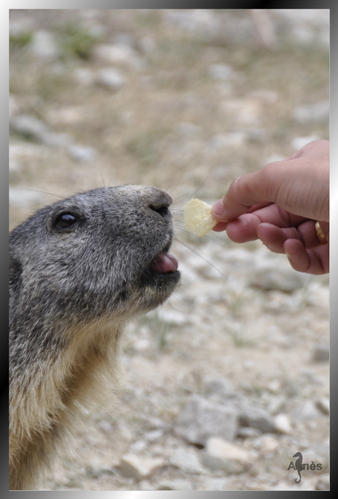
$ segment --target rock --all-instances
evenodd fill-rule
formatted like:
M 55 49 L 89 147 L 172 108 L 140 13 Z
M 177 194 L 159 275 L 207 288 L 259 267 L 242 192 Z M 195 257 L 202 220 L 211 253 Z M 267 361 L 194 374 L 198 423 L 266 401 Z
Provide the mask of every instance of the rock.
M 142 61 L 135 51 L 132 47 L 126 44 L 122 43 L 118 43 L 114 44 L 101 44 L 94 47 L 93 52 L 93 56 L 100 60 L 105 62 L 109 62 L 113 64 L 125 64 L 134 67 L 138 68 L 142 66 Z
M 253 457 L 250 452 L 233 443 L 228 442 L 221 438 L 217 437 L 212 437 L 207 440 L 205 450 L 202 454 L 201 459 L 203 465 L 213 470 L 221 470 L 231 474 L 237 474 L 242 473 L 250 469 Z
M 178 311 L 174 309 L 170 309 L 163 307 L 162 307 L 157 311 L 159 320 L 164 323 L 179 326 L 189 323 L 189 319 L 188 315 Z
M 177 448 L 169 459 L 170 464 L 178 468 L 184 472 L 195 473 L 201 473 L 203 470 L 197 457 L 193 452 L 181 448 Z
M 205 384 L 204 388 L 207 395 L 215 395 L 219 396 L 223 398 L 233 397 L 236 393 L 233 385 L 228 379 L 221 377 L 212 378 Z
M 147 432 L 144 436 L 148 442 L 155 442 L 155 441 L 160 439 L 163 435 L 163 431 L 158 429 L 157 430 L 153 430 L 149 432 Z
M 237 436 L 244 439 L 247 438 L 253 438 L 258 436 L 262 433 L 260 431 L 255 428 L 249 427 L 241 427 L 238 429 Z
M 242 403 L 236 404 L 238 411 L 239 421 L 242 426 L 249 426 L 257 429 L 263 432 L 268 433 L 272 433 L 276 431 L 274 421 L 271 415 L 265 410 L 261 408 L 241 402 Z
M 37 191 L 31 190 L 28 188 L 23 187 L 21 188 L 9 188 L 9 203 L 17 207 L 22 208 L 26 208 L 38 204 L 42 204 L 45 199 L 45 194 Z
M 193 395 L 188 401 L 183 410 L 177 418 L 173 429 L 175 434 L 181 437 L 190 443 L 204 445 L 209 437 L 214 436 L 218 436 L 231 441 L 235 438 L 238 426 L 238 416 L 236 410 L 231 406 L 225 406 L 213 403 L 199 396 Z
M 190 482 L 190 481 L 182 479 L 179 479 L 175 480 L 168 480 L 161 482 L 157 485 L 156 490 L 192 490 L 192 486 Z
M 234 76 L 234 71 L 232 67 L 228 65 L 224 64 L 213 64 L 209 66 L 208 71 L 209 75 L 214 79 L 219 80 L 227 80 L 232 77 Z
M 315 490 L 329 491 L 330 489 L 330 477 L 328 473 L 327 475 L 321 476 L 319 480 L 317 481 L 315 486 Z
M 304 106 L 300 106 L 296 107 L 293 113 L 294 119 L 300 123 L 307 123 L 310 121 L 328 121 L 329 117 L 330 105 L 329 101 L 327 100 Z
M 316 404 L 318 409 L 324 414 L 329 415 L 330 411 L 330 401 L 328 397 L 323 397 L 319 399 Z
M 212 491 L 216 491 L 227 490 L 226 485 L 228 484 L 227 483 L 226 479 L 222 478 L 205 478 L 201 483 L 200 481 L 199 489 L 197 490 Z
M 40 140 L 45 134 L 49 133 L 49 129 L 46 124 L 37 118 L 31 115 L 21 114 L 23 115 L 17 115 L 12 117 L 10 121 L 10 126 L 12 130 L 21 135 L 29 139 Z
M 74 80 L 78 83 L 87 86 L 92 84 L 95 80 L 95 75 L 93 71 L 88 68 L 84 68 L 78 67 L 80 68 L 75 68 L 73 74 Z
M 103 68 L 98 71 L 95 80 L 97 84 L 107 89 L 116 91 L 123 87 L 125 83 L 125 78 L 119 70 L 111 68 Z
M 90 162 L 94 160 L 97 154 L 97 152 L 95 148 L 91 147 L 74 144 L 73 144 L 68 147 L 68 152 L 71 157 L 75 160 L 81 162 L 86 162 L 84 163 Z
M 32 140 L 34 140 L 42 144 L 50 146 L 60 146 L 67 145 L 71 140 L 70 135 L 63 133 L 53 133 L 44 122 L 37 118 L 31 115 L 19 115 L 13 116 L 9 123 L 12 130 L 26 138 Z
M 53 59 L 59 57 L 60 53 L 59 49 L 57 45 L 51 32 L 43 30 L 38 30 L 33 33 L 33 37 L 30 46 L 30 50 L 31 54 L 37 57 L 48 58 Z
M 124 476 L 132 478 L 138 481 L 147 477 L 151 476 L 154 472 L 165 464 L 165 461 L 161 458 L 154 458 L 144 457 L 137 455 L 129 453 L 124 455 L 121 459 L 119 464 L 119 468 L 121 472 Z
M 9 97 L 9 118 L 10 118 L 16 114 L 18 114 L 20 107 L 17 100 L 14 96 L 10 94 Z
M 330 349 L 328 344 L 316 344 L 315 349 L 314 348 L 312 357 L 313 361 L 318 362 L 329 361 L 330 355 Z
M 283 434 L 289 434 L 293 431 L 292 430 L 290 419 L 288 415 L 283 413 L 280 413 L 274 417 L 274 423 L 276 431 Z
M 195 137 L 199 135 L 201 131 L 201 127 L 192 123 L 188 122 L 180 122 L 176 124 L 175 129 L 175 130 L 178 134 L 190 137 Z
M 248 282 L 249 286 L 267 291 L 274 290 L 279 290 L 287 293 L 291 293 L 297 289 L 302 288 L 308 279 L 308 275 L 297 272 L 290 267 L 282 264 L 274 258 L 269 261 L 264 260 L 262 261 L 258 260 L 256 268 L 252 269 L 248 278 Z
M 260 454 L 263 453 L 269 454 L 274 452 L 275 450 L 279 448 L 280 444 L 279 440 L 275 437 L 272 436 L 268 434 L 264 434 L 257 437 L 252 443 L 252 448 L 256 449 L 260 451 Z
M 239 131 L 237 132 L 230 132 L 226 134 L 218 134 L 211 137 L 208 143 L 208 147 L 211 152 L 216 151 L 230 147 L 238 148 L 243 146 L 245 142 L 247 137 L 244 132 Z
M 65 133 L 59 133 L 50 132 L 43 134 L 40 139 L 41 143 L 48 146 L 59 147 L 68 145 L 71 141 L 72 140 L 70 135 Z
M 316 406 L 315 402 L 311 400 L 307 400 L 303 402 L 296 406 L 292 413 L 293 418 L 297 421 L 302 421 L 314 419 L 318 418 L 319 414 L 320 414 L 319 411 Z

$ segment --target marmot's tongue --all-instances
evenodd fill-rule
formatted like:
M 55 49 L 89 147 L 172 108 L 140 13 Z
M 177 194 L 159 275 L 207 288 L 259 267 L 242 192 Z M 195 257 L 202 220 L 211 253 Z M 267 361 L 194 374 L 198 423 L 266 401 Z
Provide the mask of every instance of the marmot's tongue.
M 157 272 L 164 273 L 168 273 L 175 272 L 178 268 L 178 263 L 177 259 L 168 253 L 161 253 L 151 262 L 150 267 L 151 269 Z

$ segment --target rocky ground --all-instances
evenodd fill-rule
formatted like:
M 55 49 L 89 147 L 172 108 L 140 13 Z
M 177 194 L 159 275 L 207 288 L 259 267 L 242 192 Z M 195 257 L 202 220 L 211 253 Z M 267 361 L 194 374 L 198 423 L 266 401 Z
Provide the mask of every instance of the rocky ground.
M 200 239 L 184 232 L 181 218 L 183 205 L 193 196 L 211 202 L 221 197 L 233 178 L 289 155 L 315 138 L 328 138 L 328 12 L 308 10 L 239 11 L 203 10 L 94 10 L 12 10 L 10 22 L 10 182 L 11 228 L 43 204 L 87 188 L 125 183 L 153 184 L 172 193 L 176 232 L 172 253 L 179 259 L 183 282 L 167 303 L 129 326 L 123 339 L 122 382 L 113 408 L 92 415 L 76 437 L 72 456 L 64 456 L 55 474 L 42 485 L 46 490 L 327 490 L 329 486 L 329 299 L 328 276 L 308 276 L 293 271 L 284 256 L 272 254 L 258 242 L 236 245 L 219 232 Z M 308 466 L 297 485 L 294 453 L 301 452 Z

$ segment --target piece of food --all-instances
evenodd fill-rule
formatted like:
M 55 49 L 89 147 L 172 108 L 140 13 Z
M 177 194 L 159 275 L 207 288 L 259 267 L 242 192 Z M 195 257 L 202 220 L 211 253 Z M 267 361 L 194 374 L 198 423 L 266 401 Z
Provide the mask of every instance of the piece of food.
M 198 199 L 191 199 L 188 204 L 184 208 L 184 225 L 185 229 L 195 234 L 199 237 L 201 237 L 205 235 L 216 225 L 217 221 L 212 217 L 211 210 L 211 206 L 204 202 Z

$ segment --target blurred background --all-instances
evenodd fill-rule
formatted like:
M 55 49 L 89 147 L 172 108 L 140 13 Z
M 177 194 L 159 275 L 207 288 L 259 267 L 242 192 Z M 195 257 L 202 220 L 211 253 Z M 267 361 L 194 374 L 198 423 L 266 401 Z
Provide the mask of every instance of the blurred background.
M 179 259 L 183 283 L 168 303 L 129 326 L 124 338 L 122 363 L 124 382 L 112 411 L 94 414 L 75 442 L 76 457 L 64 458 L 54 476 L 46 480 L 45 489 L 130 490 L 243 490 L 328 489 L 328 340 L 328 276 L 306 276 L 292 270 L 283 255 L 272 254 L 257 241 L 237 246 L 222 232 L 199 239 L 183 231 L 181 215 L 184 204 L 194 196 L 211 203 L 222 197 L 233 178 L 289 156 L 314 139 L 329 139 L 329 10 L 240 10 L 130 9 L 88 10 L 10 10 L 10 225 L 11 229 L 43 205 L 82 190 L 128 183 L 155 185 L 171 193 L 177 234 L 172 251 Z M 323 464 L 321 470 L 305 471 L 300 485 L 295 484 L 296 472 L 287 468 L 297 450 L 303 453 L 304 461 Z

